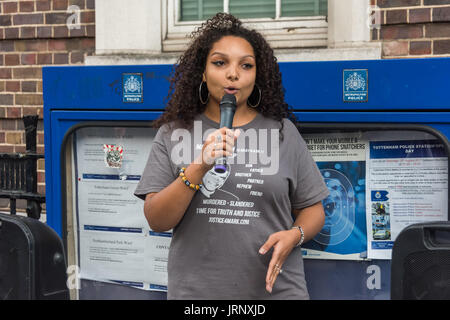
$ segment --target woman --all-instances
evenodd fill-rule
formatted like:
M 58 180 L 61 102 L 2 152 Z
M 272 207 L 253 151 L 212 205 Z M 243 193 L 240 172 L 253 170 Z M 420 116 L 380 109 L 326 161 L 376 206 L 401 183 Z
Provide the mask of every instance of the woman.
M 290 119 L 295 119 L 284 101 L 281 77 L 273 51 L 261 35 L 255 31 L 244 28 L 239 20 L 228 14 L 220 13 L 205 23 L 193 34 L 194 40 L 180 59 L 172 78 L 168 104 L 164 115 L 154 123 L 160 128 L 153 142 L 149 159 L 135 194 L 145 199 L 144 212 L 151 228 L 156 231 L 173 230 L 168 265 L 168 299 L 308 299 L 308 295 L 304 275 L 300 244 L 314 237 L 324 225 L 324 215 L 321 201 L 328 196 L 328 190 L 297 129 Z M 231 129 L 220 128 L 220 102 L 225 94 L 235 95 L 237 105 Z M 214 171 L 215 160 L 226 156 L 226 174 Z

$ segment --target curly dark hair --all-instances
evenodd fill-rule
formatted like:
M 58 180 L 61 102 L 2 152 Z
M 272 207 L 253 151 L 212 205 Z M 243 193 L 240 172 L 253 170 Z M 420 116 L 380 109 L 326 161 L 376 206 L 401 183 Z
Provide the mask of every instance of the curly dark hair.
M 219 13 L 205 22 L 191 34 L 192 42 L 174 67 L 170 81 L 170 87 L 165 111 L 161 117 L 154 122 L 154 127 L 159 127 L 164 124 L 175 121 L 182 127 L 191 128 L 195 116 L 205 111 L 206 106 L 199 101 L 199 88 L 206 65 L 207 57 L 214 43 L 226 36 L 230 35 L 240 37 L 248 41 L 254 49 L 256 64 L 256 85 L 261 89 L 261 100 L 256 110 L 265 116 L 280 121 L 283 128 L 282 118 L 290 118 L 295 124 L 295 117 L 284 99 L 284 90 L 278 65 L 272 49 L 264 38 L 259 32 L 243 27 L 241 21 L 230 14 Z

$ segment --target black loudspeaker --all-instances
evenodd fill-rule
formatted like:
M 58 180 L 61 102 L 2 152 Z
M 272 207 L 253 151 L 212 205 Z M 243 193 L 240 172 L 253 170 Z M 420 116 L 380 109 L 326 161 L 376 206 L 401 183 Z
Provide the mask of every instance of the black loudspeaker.
M 44 223 L 31 218 L 0 213 L 0 300 L 69 300 L 69 292 L 66 283 L 67 276 L 66 271 L 66 263 L 62 241 L 56 232 Z
M 396 300 L 402 299 L 409 300 L 432 300 L 450 299 L 450 222 L 434 222 L 432 223 L 424 223 L 414 224 L 407 227 L 399 234 L 394 243 L 392 252 L 391 271 L 391 299 Z

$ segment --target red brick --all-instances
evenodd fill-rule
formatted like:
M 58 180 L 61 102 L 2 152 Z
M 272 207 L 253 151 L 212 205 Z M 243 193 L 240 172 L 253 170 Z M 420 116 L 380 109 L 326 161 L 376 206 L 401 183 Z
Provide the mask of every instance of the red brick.
M 55 53 L 54 56 L 54 64 L 68 64 L 68 53 Z
M 38 194 L 44 195 L 45 197 L 45 194 L 46 190 L 45 185 L 41 184 L 38 184 L 37 189 Z M 43 208 L 45 207 L 43 206 L 42 206 Z
M 3 13 L 7 14 L 8 13 L 13 13 L 17 12 L 18 7 L 17 6 L 17 2 L 4 2 L 3 5 Z
M 22 92 L 36 92 L 37 84 L 37 82 L 35 81 L 23 81 L 21 84 Z M 25 116 L 25 111 L 24 114 Z
M 450 4 L 450 0 L 424 0 L 424 5 L 439 5 Z
M 86 25 L 86 36 L 89 37 L 95 37 L 95 25 Z
M 81 48 L 84 49 L 90 49 L 95 48 L 95 39 L 93 38 L 84 38 L 86 39 L 82 39 L 81 44 Z
M 84 37 L 85 35 L 85 26 L 80 26 L 77 30 L 77 28 L 70 29 L 70 37 Z
M 401 56 L 408 55 L 408 42 L 406 41 L 390 41 L 388 42 L 383 42 L 382 44 L 382 48 L 383 56 Z
M 22 116 L 22 108 L 20 107 L 7 107 L 7 118 L 21 118 Z
M 450 23 L 431 23 L 425 25 L 425 37 L 435 38 L 440 37 L 450 37 Z
M 34 1 L 21 1 L 19 4 L 20 12 L 33 12 L 34 10 Z
M 25 153 L 26 151 L 26 147 L 25 145 L 15 144 L 14 147 L 14 153 Z M 16 209 L 22 209 L 26 208 L 26 204 L 22 202 L 23 200 L 18 199 L 17 202 L 16 207 L 17 205 Z M 20 203 L 21 202 L 23 203 Z
M 20 63 L 20 59 L 18 54 L 6 54 L 5 57 L 5 65 L 9 66 L 14 65 L 19 65 Z
M 419 23 L 430 22 L 431 20 L 431 10 L 430 8 L 426 8 L 424 9 L 410 9 L 409 12 L 409 23 Z
M 47 11 L 51 10 L 51 4 L 50 0 L 38 0 L 36 3 L 36 11 Z
M 31 39 L 36 38 L 36 27 L 21 27 L 21 38 L 26 39 Z
M 69 0 L 68 3 L 69 7 L 71 5 L 75 5 L 79 7 L 81 9 L 85 9 L 85 0 Z
M 13 94 L 0 94 L 0 105 L 13 105 L 14 103 L 14 98 Z
M 9 144 L 21 144 L 23 139 L 22 138 L 22 132 L 6 132 L 6 143 Z
M 5 28 L 4 31 L 4 35 L 5 39 L 18 39 L 19 37 L 19 28 L 11 27 L 9 28 Z
M 386 40 L 405 39 L 422 38 L 423 36 L 422 25 L 393 25 L 391 26 L 382 26 L 380 34 L 380 39 Z
M 403 7 L 413 6 L 417 6 L 421 5 L 421 0 L 377 0 L 377 6 L 381 8 Z
M 403 9 L 404 10 L 392 10 L 386 11 L 386 24 L 398 24 L 407 23 L 407 10 Z
M 433 14 L 432 18 L 433 22 L 443 22 L 450 21 L 450 7 L 436 7 L 438 8 L 433 8 Z
M 14 25 L 42 24 L 44 23 L 43 13 L 34 13 L 32 14 L 18 14 L 13 16 L 13 21 Z
M 50 53 L 39 53 L 37 56 L 37 64 L 41 65 L 45 65 L 52 64 L 52 54 Z
M 71 52 L 71 60 L 70 62 L 71 64 L 82 63 L 84 62 L 84 52 L 82 51 L 77 51 L 75 52 Z
M 15 51 L 23 52 L 28 51 L 47 51 L 47 41 L 43 40 L 23 40 L 21 41 L 16 41 L 15 44 Z
M 0 132 L 0 143 L 4 144 L 5 142 L 5 132 Z
M 433 43 L 433 54 L 449 54 L 450 52 L 450 40 L 434 40 Z
M 68 4 L 67 0 L 53 0 L 53 10 L 67 10 Z
M 30 53 L 26 54 L 22 54 L 21 57 L 21 64 L 24 65 L 31 65 L 36 64 L 37 60 L 36 54 L 34 53 Z
M 43 103 L 42 95 L 40 94 L 16 94 L 15 99 L 15 104 L 18 105 L 42 105 Z
M 0 26 L 10 26 L 11 24 L 11 15 L 0 15 Z
M 12 75 L 11 68 L 7 68 L 3 67 L 1 68 L 0 69 L 0 79 L 11 79 Z
M 427 55 L 431 54 L 431 41 L 411 41 L 410 44 L 410 54 L 413 55 Z
M 66 24 L 66 19 L 67 21 L 68 16 L 66 12 L 56 12 L 52 13 L 45 13 L 45 24 Z
M 38 113 L 38 107 L 31 106 L 27 106 L 23 108 L 23 116 L 32 115 L 37 115 Z
M 14 42 L 15 41 L 10 40 L 6 40 L 4 41 L 0 41 L 0 52 L 6 52 L 15 51 Z
M 42 68 L 40 67 L 31 67 L 27 66 L 27 67 L 20 68 L 17 67 L 13 69 L 13 78 L 16 79 L 42 79 Z
M 5 84 L 5 91 L 10 92 L 19 92 L 20 90 L 20 81 L 7 81 Z
M 54 28 L 53 26 L 54 36 L 56 38 L 67 38 L 68 36 L 68 28 L 65 26 L 55 26 Z
M 48 43 L 48 50 L 51 51 L 58 51 L 58 50 L 62 51 L 66 51 L 67 49 L 66 40 L 49 40 Z
M 38 28 L 37 26 L 37 38 L 51 38 L 52 36 L 52 28 L 47 26 L 42 26 L 44 27 L 39 26 Z
M 14 147 L 10 145 L 0 145 L 0 153 L 10 153 L 14 152 Z
M 84 11 L 82 12 L 81 13 L 81 18 L 80 16 L 81 23 L 95 23 L 95 11 Z
M 39 144 L 43 145 L 44 143 L 44 133 L 42 132 L 37 132 L 37 144 Z
M 86 0 L 86 9 L 95 9 L 95 0 Z

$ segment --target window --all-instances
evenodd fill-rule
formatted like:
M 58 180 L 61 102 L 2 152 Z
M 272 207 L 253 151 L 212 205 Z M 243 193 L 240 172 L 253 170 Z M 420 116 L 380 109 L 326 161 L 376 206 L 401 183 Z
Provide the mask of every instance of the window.
M 217 12 L 228 12 L 243 20 L 248 26 L 261 32 L 274 48 L 323 47 L 327 47 L 327 0 L 167 0 L 167 19 L 166 34 L 163 44 L 164 51 L 180 51 L 184 49 L 187 43 L 186 35 L 190 33 L 203 21 L 212 16 Z
M 327 0 L 248 0 L 244 1 L 240 0 L 231 0 L 227 1 L 217 0 L 181 0 L 179 10 L 180 21 L 189 21 L 204 20 L 221 11 L 229 12 L 237 17 L 244 19 L 249 18 L 271 18 L 276 19 L 282 17 L 294 17 L 327 15 Z

